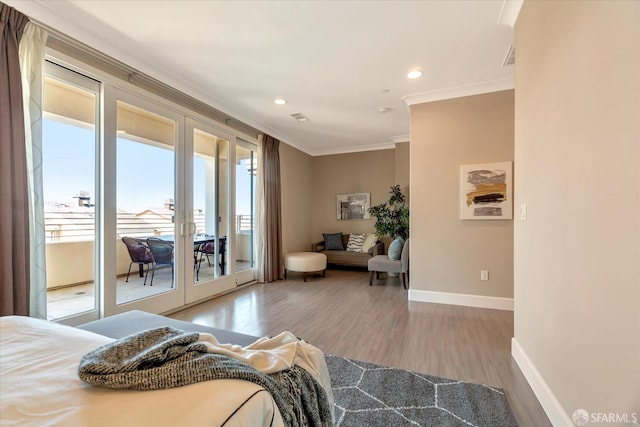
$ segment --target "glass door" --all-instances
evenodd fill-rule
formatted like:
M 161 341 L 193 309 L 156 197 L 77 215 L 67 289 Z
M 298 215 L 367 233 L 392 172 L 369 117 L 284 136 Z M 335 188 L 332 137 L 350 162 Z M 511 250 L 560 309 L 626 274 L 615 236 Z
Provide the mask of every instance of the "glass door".
M 186 283 L 192 283 L 186 290 L 186 302 L 190 303 L 235 287 L 235 281 L 232 276 L 234 269 L 233 256 L 235 248 L 234 234 L 231 228 L 233 203 L 230 190 L 233 186 L 233 177 L 230 166 L 234 163 L 233 137 L 210 125 L 187 118 L 186 123 L 185 148 L 187 152 L 185 168 L 191 179 L 187 179 L 185 189 L 188 221 L 184 228 L 188 229 L 185 246 L 192 249 L 192 253 L 185 252 Z
M 184 305 L 184 290 L 179 279 L 185 267 L 178 262 L 185 250 L 180 224 L 185 213 L 178 189 L 181 185 L 182 161 L 178 141 L 179 130 L 183 119 L 179 114 L 140 97 L 112 88 L 113 94 L 105 98 L 105 109 L 111 113 L 108 122 L 111 128 L 105 128 L 105 184 L 108 206 L 113 206 L 105 215 L 105 252 L 111 255 L 106 273 L 108 286 L 105 290 L 105 314 L 109 315 L 133 309 L 139 309 L 158 313 Z
M 242 284 L 255 280 L 255 198 L 258 162 L 257 155 L 257 146 L 237 138 L 236 149 L 235 176 L 235 204 L 236 208 L 235 223 L 235 239 L 236 245 L 235 260 L 237 283 Z
M 42 146 L 43 194 L 46 254 L 47 319 L 76 324 L 97 319 L 100 300 L 99 284 L 97 272 L 99 267 L 96 205 L 99 201 L 97 179 L 99 168 L 98 158 L 99 134 L 99 102 L 100 84 L 90 78 L 48 62 L 45 67 L 43 98 Z

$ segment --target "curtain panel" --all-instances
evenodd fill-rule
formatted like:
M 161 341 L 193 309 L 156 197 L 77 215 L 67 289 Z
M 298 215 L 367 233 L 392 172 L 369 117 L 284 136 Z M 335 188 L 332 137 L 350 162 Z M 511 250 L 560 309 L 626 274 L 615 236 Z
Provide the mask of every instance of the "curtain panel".
M 47 299 L 46 276 L 46 248 L 44 214 L 42 155 L 42 124 L 45 48 L 48 32 L 34 23 L 28 22 L 25 28 L 19 47 L 23 96 L 23 105 L 25 120 L 25 135 L 29 205 L 30 287 L 30 316 L 39 318 L 46 319 Z
M 258 163 L 257 172 L 256 195 L 256 209 L 255 213 L 256 217 L 256 232 L 255 237 L 256 243 L 255 247 L 256 271 L 258 281 L 261 283 L 265 282 L 265 241 L 264 231 L 266 227 L 265 217 L 264 194 L 264 172 L 263 161 L 264 157 L 263 150 L 263 134 L 258 134 Z
M 26 16 L 5 4 L 0 2 L 0 30 L 1 34 L 0 47 L 0 315 L 30 315 L 30 286 L 29 210 L 25 134 L 25 124 L 19 55 L 19 43 L 28 20 Z
M 282 229 L 281 214 L 281 191 L 279 145 L 279 140 L 265 134 L 262 142 L 263 164 L 264 192 L 264 222 L 264 282 L 270 282 L 283 279 Z

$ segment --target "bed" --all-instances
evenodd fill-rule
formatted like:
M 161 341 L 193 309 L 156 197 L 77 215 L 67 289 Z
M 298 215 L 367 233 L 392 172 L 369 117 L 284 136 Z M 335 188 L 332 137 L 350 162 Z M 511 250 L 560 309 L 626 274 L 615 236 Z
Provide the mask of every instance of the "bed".
M 187 331 L 211 333 L 220 341 L 244 346 L 254 341 L 255 337 L 207 327 L 138 311 L 133 311 L 97 321 L 75 328 L 28 317 L 10 316 L 0 318 L 0 425 L 40 426 L 53 425 L 130 426 L 180 426 L 184 425 L 241 426 L 283 426 L 284 422 L 271 395 L 258 385 L 247 381 L 228 379 L 200 382 L 176 388 L 148 391 L 120 390 L 91 386 L 78 378 L 78 366 L 83 355 L 116 339 L 147 329 L 168 326 Z M 325 390 L 331 386 L 327 375 L 320 383 Z

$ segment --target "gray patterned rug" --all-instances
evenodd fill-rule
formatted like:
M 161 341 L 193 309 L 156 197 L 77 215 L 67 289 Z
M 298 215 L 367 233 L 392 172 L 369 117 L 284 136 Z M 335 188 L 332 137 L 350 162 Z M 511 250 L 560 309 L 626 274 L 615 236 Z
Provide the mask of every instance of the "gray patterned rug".
M 331 378 L 335 404 L 335 427 L 402 426 L 465 426 L 490 427 L 517 426 L 502 390 L 488 386 L 447 379 L 379 365 L 348 359 L 327 354 L 326 358 Z

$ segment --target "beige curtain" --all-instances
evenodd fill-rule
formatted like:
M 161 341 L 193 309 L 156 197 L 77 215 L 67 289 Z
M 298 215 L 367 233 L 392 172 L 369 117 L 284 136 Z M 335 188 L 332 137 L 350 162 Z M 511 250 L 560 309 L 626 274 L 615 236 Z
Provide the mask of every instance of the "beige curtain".
M 29 207 L 26 158 L 25 129 L 19 56 L 19 44 L 25 27 L 28 22 L 27 17 L 4 3 L 0 3 L 0 30 L 1 34 L 0 51 L 0 238 L 0 315 L 29 315 L 30 298 L 29 289 L 30 280 L 29 217 Z
M 279 146 L 279 140 L 264 134 L 262 143 L 264 191 L 264 219 L 265 223 L 263 232 L 264 240 L 264 282 L 270 282 L 283 279 L 282 231 L 281 214 L 281 192 Z
M 39 318 L 46 319 L 47 298 L 46 287 L 46 251 L 43 190 L 42 151 L 42 135 L 43 87 L 44 83 L 43 72 L 45 57 L 45 47 L 48 34 L 44 29 L 29 21 L 25 27 L 19 47 L 19 54 L 20 58 L 25 126 L 26 159 L 27 163 L 30 213 L 29 217 L 30 275 L 30 316 Z
M 264 231 L 266 227 L 265 217 L 264 196 L 264 172 L 263 161 L 264 157 L 263 152 L 263 143 L 264 134 L 258 135 L 258 161 L 257 174 L 255 216 L 256 214 L 255 253 L 256 264 L 255 266 L 257 278 L 260 283 L 265 282 L 265 249 L 266 243 Z

